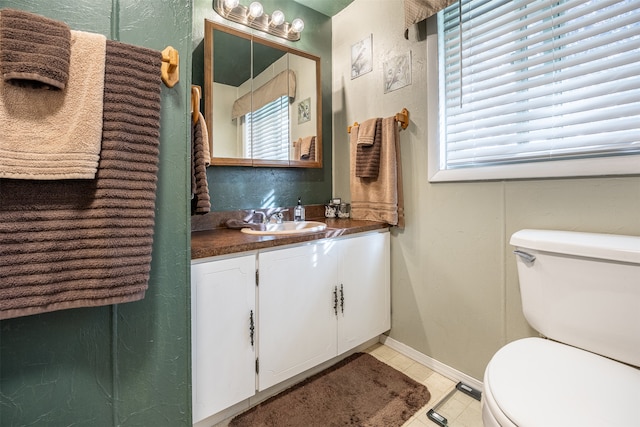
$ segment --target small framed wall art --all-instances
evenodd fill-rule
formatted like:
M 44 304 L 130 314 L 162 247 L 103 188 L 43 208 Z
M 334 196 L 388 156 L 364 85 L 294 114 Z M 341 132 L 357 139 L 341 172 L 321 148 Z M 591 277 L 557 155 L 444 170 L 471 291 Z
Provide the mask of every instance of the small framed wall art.
M 310 121 L 311 115 L 311 109 L 310 98 L 308 98 L 298 103 L 298 124 L 304 123 L 305 122 Z
M 373 70 L 372 44 L 373 34 L 370 34 L 369 36 L 351 46 L 351 78 L 352 80 Z
M 411 50 L 406 53 L 389 59 L 383 63 L 384 83 L 384 94 L 401 88 L 411 84 Z

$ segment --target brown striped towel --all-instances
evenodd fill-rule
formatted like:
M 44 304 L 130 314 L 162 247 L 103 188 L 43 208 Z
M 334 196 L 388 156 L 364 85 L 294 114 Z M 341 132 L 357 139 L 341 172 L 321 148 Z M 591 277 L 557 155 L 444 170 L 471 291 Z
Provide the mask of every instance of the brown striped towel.
M 303 160 L 316 161 L 316 136 L 308 136 L 303 138 L 302 137 L 297 140 L 293 141 L 293 160 Z
M 8 9 L 1 9 L 0 14 L 0 74 L 5 82 L 21 86 L 60 90 L 65 89 L 69 75 L 71 48 L 71 42 L 70 29 L 65 23 L 20 10 Z
M 306 159 L 312 161 L 316 161 L 316 136 L 313 136 L 310 143 L 308 153 L 308 157 L 307 155 Z
M 104 116 L 101 158 L 95 180 L 62 180 L 44 181 L 0 179 L 0 320 L 63 309 L 123 303 L 142 299 L 148 286 L 153 238 L 160 120 L 160 78 L 161 52 L 114 41 L 107 41 L 104 90 Z
M 207 128 L 203 120 L 199 119 L 196 123 L 192 122 L 191 137 L 192 159 L 192 214 L 204 214 L 209 212 L 211 207 L 206 171 L 206 165 L 209 160 L 208 156 L 209 150 L 205 148 L 205 144 L 208 148 L 208 140 L 205 140 L 203 130 Z
M 309 136 L 299 139 L 300 149 L 300 155 L 299 160 L 315 160 L 315 142 L 316 136 Z M 299 159 L 294 159 L 297 160 Z
M 382 134 L 382 118 L 368 119 L 361 125 L 352 128 L 352 132 L 356 132 L 357 136 L 356 171 L 356 177 L 363 178 L 377 178 L 379 172 Z

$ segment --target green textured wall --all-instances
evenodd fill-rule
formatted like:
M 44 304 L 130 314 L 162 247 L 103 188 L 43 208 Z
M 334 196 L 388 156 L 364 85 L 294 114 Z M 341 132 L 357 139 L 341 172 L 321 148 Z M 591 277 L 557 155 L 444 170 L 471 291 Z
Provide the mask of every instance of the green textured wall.
M 159 50 L 170 44 L 180 51 L 181 82 L 170 90 L 163 86 L 159 177 L 152 267 L 148 291 L 143 301 L 113 306 L 69 310 L 0 321 L 0 426 L 182 426 L 191 425 L 189 286 L 189 259 L 188 164 L 189 124 L 187 112 L 190 93 L 192 6 L 191 0 L 61 0 L 54 1 L 0 0 L 0 8 L 9 7 L 26 10 L 67 22 L 72 29 L 100 33 L 110 38 Z
M 332 32 L 331 19 L 327 16 L 299 4 L 291 0 L 262 0 L 265 12 L 269 13 L 276 9 L 282 10 L 289 21 L 299 16 L 305 23 L 305 28 L 301 36 L 301 40 L 296 42 L 284 42 L 297 49 L 311 53 L 321 58 L 322 96 L 322 110 L 323 168 L 317 169 L 230 167 L 209 167 L 207 172 L 209 188 L 212 204 L 212 210 L 217 211 L 295 205 L 300 195 L 305 204 L 320 204 L 325 202 L 331 197 L 332 185 L 332 148 L 331 36 Z M 204 20 L 209 19 L 231 26 L 236 25 L 223 19 L 212 9 L 212 0 L 194 0 L 193 39 L 193 82 L 202 86 L 204 65 L 203 52 Z M 247 31 L 251 31 L 246 27 L 235 27 Z

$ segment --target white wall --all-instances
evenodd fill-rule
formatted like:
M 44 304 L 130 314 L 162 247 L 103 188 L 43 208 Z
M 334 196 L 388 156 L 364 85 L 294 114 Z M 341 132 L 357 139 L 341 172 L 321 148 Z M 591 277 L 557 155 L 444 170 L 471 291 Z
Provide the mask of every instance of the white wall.
M 242 129 L 238 125 L 239 118 L 232 120 L 231 107 L 235 101 L 239 96 L 239 92 L 238 88 L 230 85 L 226 85 L 214 82 L 213 86 L 214 100 L 212 101 L 214 105 L 212 119 L 215 124 L 215 131 L 212 136 L 214 141 L 214 152 L 211 156 L 220 157 L 244 157 L 242 146 Z
M 290 106 L 291 141 L 296 141 L 300 138 L 311 136 L 317 136 L 317 98 L 316 83 L 317 79 L 316 72 L 316 63 L 311 59 L 300 56 L 293 55 L 289 55 L 289 68 L 295 72 L 297 81 L 296 96 Z M 310 120 L 302 123 L 298 123 L 298 109 L 299 103 L 309 98 L 310 106 Z
M 402 0 L 357 0 L 333 18 L 333 165 L 334 195 L 349 200 L 349 156 L 347 126 L 370 118 L 391 116 L 406 107 L 411 113 L 411 124 L 401 135 L 406 221 L 406 229 L 392 231 L 392 338 L 480 380 L 487 362 L 497 349 L 511 340 L 534 334 L 523 318 L 514 259 L 508 241 L 512 233 L 523 228 L 547 228 L 640 235 L 640 177 L 508 181 L 430 184 L 427 179 L 427 130 L 436 124 L 428 122 L 426 108 L 430 90 L 426 81 L 426 36 L 418 34 L 416 25 L 409 30 L 409 40 L 404 40 L 404 16 Z M 412 85 L 395 91 L 383 94 L 383 60 L 408 51 L 412 52 Z M 373 71 L 352 80 L 350 76 L 350 46 L 373 33 Z

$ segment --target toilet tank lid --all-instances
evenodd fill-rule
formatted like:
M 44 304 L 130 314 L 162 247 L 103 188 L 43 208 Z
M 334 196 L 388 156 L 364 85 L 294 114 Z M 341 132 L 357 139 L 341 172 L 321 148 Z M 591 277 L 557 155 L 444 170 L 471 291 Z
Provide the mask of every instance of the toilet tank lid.
M 640 236 L 632 236 L 553 230 L 544 230 L 524 229 L 513 234 L 510 240 L 510 244 L 522 249 L 529 249 L 562 254 L 640 264 Z

